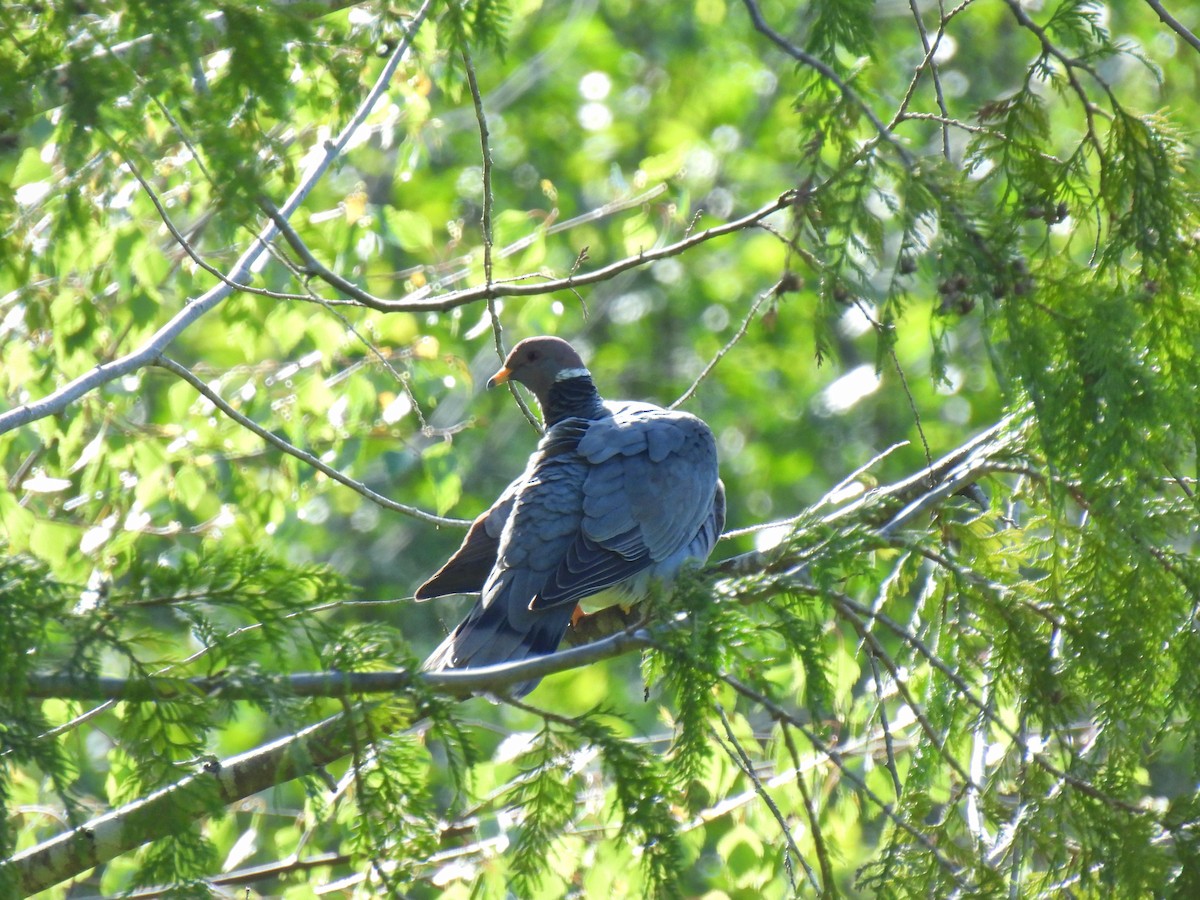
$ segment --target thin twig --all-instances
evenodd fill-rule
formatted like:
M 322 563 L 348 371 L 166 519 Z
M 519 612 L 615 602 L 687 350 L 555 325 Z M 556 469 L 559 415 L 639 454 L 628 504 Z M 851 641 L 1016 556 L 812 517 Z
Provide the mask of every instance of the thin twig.
M 295 446 L 247 417 L 235 409 L 189 369 L 165 355 L 161 355 L 152 363 L 173 373 L 185 381 L 228 417 L 281 451 L 301 460 L 336 481 L 350 488 L 380 506 L 439 526 L 465 527 L 471 524 L 469 520 L 439 516 L 385 497 L 323 462 L 312 454 Z
M 800 756 L 788 723 L 780 723 L 780 730 L 792 761 L 795 772 L 795 783 L 801 795 L 809 825 L 810 833 L 821 870 L 822 884 L 816 885 L 818 891 L 822 896 L 827 898 L 835 896 L 835 881 L 830 858 L 819 816 L 810 791 L 806 782 L 804 769 L 801 764 Z
M 891 454 L 909 445 L 909 441 L 899 441 L 882 451 L 841 479 L 835 486 L 831 488 L 813 505 L 795 516 L 727 531 L 722 535 L 722 539 L 730 539 L 766 530 L 784 527 L 793 528 L 802 522 L 812 519 L 815 513 L 826 506 L 847 499 L 843 495 L 847 488 L 862 475 Z
M 943 157 L 948 160 L 950 156 L 949 129 L 947 123 L 949 112 L 945 99 L 939 71 L 934 57 L 945 32 L 946 18 L 940 18 L 938 30 L 934 40 L 931 44 L 916 0 L 909 0 L 910 9 L 925 53 L 925 57 L 914 73 L 908 92 L 905 96 L 889 128 L 894 128 L 905 112 L 921 73 L 927 67 L 934 85 L 936 101 L 942 116 L 941 129 Z M 939 14 L 943 13 L 942 2 L 939 0 Z
M 490 133 L 474 66 L 469 53 L 464 48 L 462 58 L 476 115 L 481 147 L 483 200 L 481 216 L 481 223 L 485 287 L 489 290 L 486 300 L 486 308 L 497 354 L 502 364 L 507 355 L 503 337 L 503 328 L 498 315 L 495 296 L 489 292 L 494 284 L 493 257 L 493 216 L 494 196 L 492 180 L 493 162 L 490 145 Z M 517 390 L 517 385 L 510 381 L 508 388 L 525 418 L 540 435 L 545 430 Z
M 746 334 L 750 324 L 765 301 L 770 297 L 777 296 L 784 281 L 780 280 L 768 291 L 760 293 L 743 319 L 737 331 L 717 353 L 711 359 L 685 392 L 670 405 L 669 409 L 675 409 L 692 397 L 704 381 L 718 364 Z
M 1006 136 L 996 129 L 969 123 L 954 118 L 932 113 L 905 111 L 897 116 L 896 124 L 906 121 L 927 121 L 962 130 L 972 134 L 989 136 L 1002 141 Z
M 927 511 L 988 473 L 996 461 L 1010 457 L 1024 433 L 1021 423 L 1028 410 L 1023 408 L 1010 414 L 937 460 L 931 470 L 939 483 L 937 488 L 929 489 L 930 469 L 925 469 L 896 483 L 869 491 L 818 520 L 822 526 L 834 526 L 847 519 L 864 518 L 874 526 L 884 525 L 880 533 L 886 537 L 906 524 L 922 511 Z M 710 571 L 725 575 L 735 575 L 743 573 L 776 573 L 793 566 L 796 561 L 787 555 L 755 550 L 727 558 L 709 566 Z M 812 517 L 810 510 L 778 522 L 772 525 L 796 524 Z M 744 531 L 729 532 L 734 536 Z
M 302 872 L 316 868 L 329 868 L 350 864 L 355 858 L 348 854 L 330 853 L 301 858 L 294 853 L 286 858 L 267 863 L 247 867 L 223 874 L 205 878 L 204 884 L 214 887 L 242 886 L 269 879 L 275 879 L 293 872 Z M 170 896 L 178 891 L 178 887 L 158 886 L 124 893 L 120 896 L 125 900 L 156 900 L 161 897 Z M 101 900 L 97 897 L 80 897 L 79 900 Z
M 462 59 L 475 110 L 481 146 L 483 199 L 481 215 L 481 224 L 483 248 L 483 261 L 485 285 L 489 287 L 493 284 L 493 243 L 492 220 L 494 200 L 492 179 L 493 163 L 490 145 L 490 133 L 474 66 L 468 51 L 464 48 L 462 52 Z M 497 350 L 503 354 L 503 345 L 497 333 Z M 489 297 L 489 303 L 494 302 L 494 298 Z
M 795 875 L 789 860 L 791 858 L 798 860 L 804 869 L 811 884 L 819 891 L 820 885 L 815 873 L 797 846 L 786 819 L 756 773 L 753 763 L 733 731 L 731 724 L 723 707 L 717 703 L 716 709 L 724 730 L 726 738 L 731 746 L 725 749 L 735 763 L 751 781 L 757 794 L 763 801 L 779 826 L 787 846 L 785 853 L 785 866 L 793 893 L 797 891 Z M 720 736 L 714 733 L 720 743 Z

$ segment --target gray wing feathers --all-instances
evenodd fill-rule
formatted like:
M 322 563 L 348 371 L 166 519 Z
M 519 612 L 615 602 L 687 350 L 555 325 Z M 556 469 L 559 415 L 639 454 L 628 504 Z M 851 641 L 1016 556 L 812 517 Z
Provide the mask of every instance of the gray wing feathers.
M 717 480 L 716 445 L 706 424 L 687 414 L 632 404 L 609 419 L 594 421 L 579 443 L 578 454 L 587 464 L 587 475 L 582 485 L 582 518 L 578 533 L 550 582 L 531 600 L 534 609 L 575 602 L 632 577 L 653 565 L 657 577 L 669 578 L 689 554 L 683 554 L 713 514 Z M 706 541 L 697 546 L 706 558 L 713 544 Z
M 583 481 L 586 476 L 586 463 L 575 454 L 553 450 L 552 440 L 543 442 L 522 479 L 499 541 L 499 553 L 482 589 L 480 600 L 463 622 L 426 661 L 425 668 L 433 670 L 494 664 L 554 652 L 569 622 L 572 609 L 545 611 L 531 609 L 530 600 L 544 587 L 568 551 L 579 530 Z
M 596 423 L 580 443 L 580 452 L 592 465 L 585 486 L 583 533 L 604 546 L 607 541 L 635 530 L 652 560 L 659 561 L 671 555 L 693 537 L 711 511 L 717 478 L 716 444 L 706 424 L 686 413 L 657 410 L 652 413 L 641 412 Z M 619 455 L 606 454 L 607 461 L 598 460 L 599 453 L 589 453 L 593 439 L 606 451 L 619 442 L 624 448 Z M 613 431 L 627 438 L 621 441 L 608 439 Z
M 630 525 L 625 467 L 619 457 L 594 467 L 584 486 L 583 510 L 588 526 L 588 534 L 593 540 L 602 541 L 609 540 L 628 530 Z
M 670 579 L 687 559 L 706 560 L 724 526 L 725 492 L 718 478 L 715 442 L 707 425 L 690 415 L 639 403 L 608 404 L 612 416 L 594 420 L 566 419 L 549 430 L 527 468 L 489 512 L 477 519 L 457 555 L 417 593 L 424 597 L 443 584 L 473 583 L 482 596 L 471 612 L 425 663 L 428 670 L 486 665 L 554 652 L 566 629 L 577 601 L 623 583 L 640 586 L 648 578 Z M 480 574 L 480 561 L 490 554 L 490 573 Z M 464 561 L 460 569 L 453 568 L 460 555 Z

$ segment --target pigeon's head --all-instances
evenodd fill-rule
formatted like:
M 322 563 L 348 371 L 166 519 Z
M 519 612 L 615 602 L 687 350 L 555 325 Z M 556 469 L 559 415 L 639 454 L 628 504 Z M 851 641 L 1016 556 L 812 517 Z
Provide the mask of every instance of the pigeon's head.
M 531 390 L 539 399 L 545 398 L 554 384 L 567 379 L 585 376 L 589 374 L 581 358 L 571 345 L 561 338 L 546 336 L 523 339 L 511 350 L 503 366 L 487 383 L 488 388 L 510 381 L 521 383 Z

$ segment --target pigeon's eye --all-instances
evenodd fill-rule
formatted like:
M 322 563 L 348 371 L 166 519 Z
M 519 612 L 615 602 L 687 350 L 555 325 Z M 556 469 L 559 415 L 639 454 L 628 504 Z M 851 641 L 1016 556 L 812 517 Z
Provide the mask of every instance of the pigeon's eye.
M 527 360 L 531 362 L 536 361 L 539 357 L 538 351 L 534 350 L 530 350 L 527 355 Z

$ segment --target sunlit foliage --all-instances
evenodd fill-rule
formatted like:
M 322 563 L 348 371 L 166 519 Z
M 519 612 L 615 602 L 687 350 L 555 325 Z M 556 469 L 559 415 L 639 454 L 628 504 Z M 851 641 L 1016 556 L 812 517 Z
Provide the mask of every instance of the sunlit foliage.
M 149 885 L 175 896 L 567 896 L 1195 896 L 1200 889 L 1200 568 L 1195 553 L 1200 368 L 1196 85 L 1200 76 L 1200 3 L 991 0 L 634 3 L 629 1 L 82 3 L 54 0 L 0 8 L 0 527 L 0 860 L 0 897 L 38 888 L 107 896 Z M 503 346 L 540 332 L 572 338 L 607 397 L 682 401 L 718 434 L 732 530 L 707 570 L 686 575 L 586 666 L 565 663 L 527 699 L 475 698 L 412 674 L 461 609 L 406 599 L 521 467 L 537 436 L 508 394 L 482 390 Z M 58 856 L 38 845 L 81 825 Z M 392 677 L 385 694 L 353 677 Z

